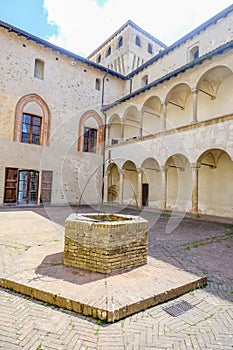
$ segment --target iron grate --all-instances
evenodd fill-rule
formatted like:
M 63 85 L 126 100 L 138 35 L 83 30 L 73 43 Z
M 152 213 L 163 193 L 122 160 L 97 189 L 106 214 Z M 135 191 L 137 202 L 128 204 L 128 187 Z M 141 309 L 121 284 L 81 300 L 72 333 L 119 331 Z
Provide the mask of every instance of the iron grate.
M 168 307 L 163 308 L 163 310 L 171 315 L 171 316 L 176 317 L 180 315 L 193 308 L 193 306 L 189 303 L 186 301 L 182 301 L 178 303 L 170 306 Z

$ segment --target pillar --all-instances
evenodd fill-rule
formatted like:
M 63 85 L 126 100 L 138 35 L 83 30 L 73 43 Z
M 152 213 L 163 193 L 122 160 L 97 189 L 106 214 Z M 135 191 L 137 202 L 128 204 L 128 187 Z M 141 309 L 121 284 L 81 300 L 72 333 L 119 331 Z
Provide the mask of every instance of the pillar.
M 192 90 L 193 102 L 193 118 L 192 123 L 196 123 L 198 122 L 197 117 L 197 98 L 198 90 L 196 89 L 194 90 Z
M 119 183 L 119 204 L 122 205 L 123 205 L 123 195 L 124 185 L 123 187 L 124 179 L 124 170 L 119 170 L 119 176 L 120 174 Z
M 109 185 L 108 187 L 109 183 L 108 185 L 109 176 L 110 172 L 108 171 L 110 170 L 106 171 L 104 178 L 104 203 L 107 203 L 108 201 L 108 189 Z
M 198 171 L 201 165 L 198 163 L 193 163 L 191 164 L 192 172 L 192 214 L 194 215 L 198 215 Z
M 137 206 L 140 208 L 142 208 L 142 172 L 141 168 L 137 168 L 138 178 L 138 184 L 137 199 Z
M 140 126 L 139 133 L 139 137 L 142 137 L 143 131 L 143 113 L 141 113 L 140 118 Z
M 161 177 L 162 175 L 161 182 L 162 187 L 161 204 L 161 208 L 162 210 L 166 210 L 167 200 L 167 172 L 169 167 L 166 164 L 165 166 L 161 166 Z
M 163 103 L 162 118 L 162 131 L 166 131 L 166 127 L 167 111 L 167 103 L 165 103 L 167 102 Z
M 121 140 L 123 143 L 124 139 L 124 120 L 121 124 Z

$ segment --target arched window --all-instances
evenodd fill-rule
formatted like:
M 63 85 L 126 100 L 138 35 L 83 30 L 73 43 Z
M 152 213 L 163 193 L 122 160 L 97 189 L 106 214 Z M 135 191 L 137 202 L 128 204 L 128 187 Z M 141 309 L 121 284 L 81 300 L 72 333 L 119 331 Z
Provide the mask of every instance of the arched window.
M 140 47 L 141 45 L 141 41 L 139 36 L 136 36 L 135 43 L 136 45 Z
M 151 44 L 149 42 L 148 45 L 148 53 L 152 54 L 153 53 L 153 49 Z
M 101 55 L 98 55 L 97 59 L 97 63 L 100 63 L 101 61 Z
M 148 86 L 148 75 L 146 75 L 142 77 L 142 87 L 146 86 L 147 84 Z
M 29 94 L 20 99 L 16 107 L 15 122 L 14 141 L 47 146 L 49 141 L 49 137 L 50 115 L 49 110 L 47 105 L 42 98 L 35 94 Z
M 106 56 L 106 57 L 111 55 L 111 47 L 110 45 L 107 51 Z
M 35 59 L 34 72 L 34 76 L 35 78 L 43 80 L 44 78 L 44 63 L 43 61 L 39 59 Z
M 93 110 L 85 113 L 84 114 L 81 118 L 79 124 L 78 150 L 80 152 L 103 153 L 104 133 L 104 127 L 103 122 L 100 116 Z
M 198 58 L 199 56 L 199 46 L 195 45 L 197 46 L 195 46 L 189 50 L 189 60 L 191 61 Z
M 116 47 L 120 48 L 123 44 L 123 38 L 121 35 L 118 40 L 118 46 Z
M 101 86 L 101 82 L 99 78 L 96 78 L 95 87 L 96 90 L 100 91 Z

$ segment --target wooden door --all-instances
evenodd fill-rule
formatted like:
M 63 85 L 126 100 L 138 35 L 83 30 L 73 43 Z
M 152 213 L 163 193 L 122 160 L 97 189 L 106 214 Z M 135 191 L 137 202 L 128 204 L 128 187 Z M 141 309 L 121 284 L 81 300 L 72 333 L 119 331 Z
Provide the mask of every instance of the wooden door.
M 18 169 L 14 168 L 6 168 L 5 175 L 5 186 L 4 199 L 4 203 L 16 203 L 17 199 L 17 193 L 18 175 Z
M 52 186 L 52 175 L 53 175 L 52 171 L 42 171 L 41 188 L 41 202 L 45 203 L 49 203 L 51 202 Z

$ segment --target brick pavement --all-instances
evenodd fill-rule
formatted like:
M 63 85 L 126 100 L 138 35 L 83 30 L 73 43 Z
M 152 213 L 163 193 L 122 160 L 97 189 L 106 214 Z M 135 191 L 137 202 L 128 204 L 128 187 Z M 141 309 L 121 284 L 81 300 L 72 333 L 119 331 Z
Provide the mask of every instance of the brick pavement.
M 39 302 L 4 289 L 0 289 L 0 349 L 82 349 L 115 350 L 180 349 L 233 349 L 233 274 L 232 263 L 233 241 L 232 237 L 233 227 L 226 222 L 219 223 L 205 220 L 185 218 L 180 222 L 180 218 L 159 217 L 155 212 L 147 210 L 140 214 L 150 220 L 150 247 L 149 254 L 179 267 L 193 272 L 201 269 L 207 275 L 208 281 L 207 287 L 190 292 L 175 300 L 185 300 L 196 306 L 179 317 L 172 317 L 163 310 L 164 304 L 156 306 L 112 324 L 99 324 L 94 320 Z M 64 215 L 62 208 L 50 208 L 50 217 L 60 225 L 63 220 Z M 24 247 L 10 246 L 6 241 L 3 249 L 9 249 L 13 259 Z M 43 209 L 39 208 L 34 211 L 47 215 Z M 156 236 L 154 233 L 153 224 L 156 224 Z M 175 301 L 170 301 L 165 305 L 170 305 Z M 134 210 L 128 209 L 134 214 Z

